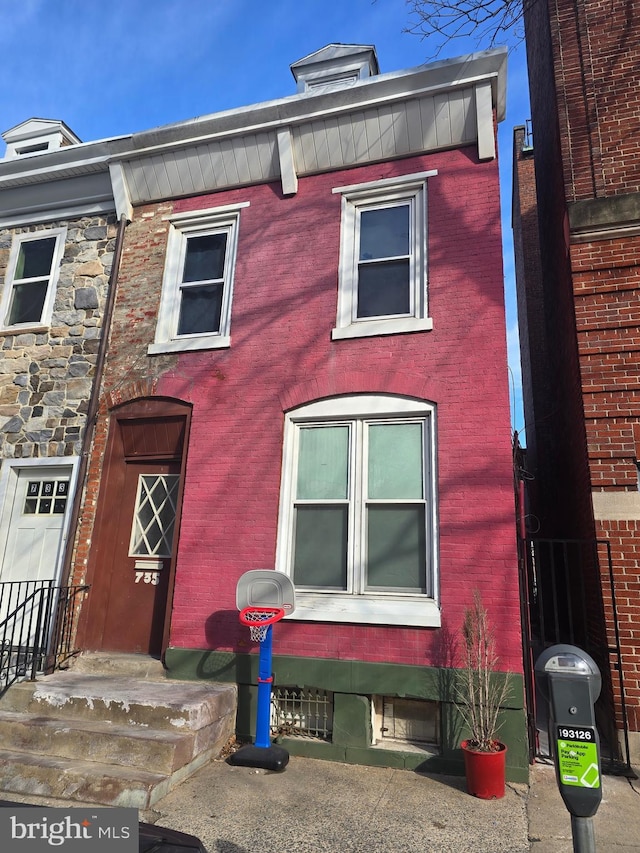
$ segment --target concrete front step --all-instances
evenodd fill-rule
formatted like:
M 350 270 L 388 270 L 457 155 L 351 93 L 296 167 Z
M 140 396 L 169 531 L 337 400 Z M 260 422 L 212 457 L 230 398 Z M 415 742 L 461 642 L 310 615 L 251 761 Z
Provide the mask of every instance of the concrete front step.
M 234 732 L 237 697 L 235 685 L 190 682 L 110 673 L 106 676 L 74 669 L 44 677 L 37 681 L 14 684 L 0 699 L 0 793 L 112 805 L 124 805 L 147 809 L 207 761 L 217 757 Z
M 139 727 L 116 725 L 102 721 L 51 718 L 22 713 L 0 710 L 0 748 L 27 751 L 42 755 L 51 754 L 61 758 L 79 758 L 89 761 L 127 766 L 143 766 L 152 772 L 171 774 L 192 760 L 195 754 L 195 732 L 182 733 Z M 215 736 L 210 744 L 202 744 L 206 748 L 213 748 L 216 744 Z
M 85 651 L 73 659 L 71 665 L 72 672 L 90 674 L 97 674 L 103 676 L 125 676 L 138 679 L 145 678 L 156 680 L 162 680 L 166 678 L 166 672 L 160 659 L 141 654 L 137 654 L 89 652 Z
M 156 681 L 149 679 L 137 680 L 121 677 L 79 673 L 69 671 L 55 673 L 35 682 L 22 682 L 13 686 L 0 700 L 0 709 L 61 718 L 80 718 L 174 730 L 201 729 L 228 713 L 235 713 L 236 694 L 234 686 L 206 683 L 168 680 Z
M 147 809 L 172 788 L 170 777 L 136 768 L 121 767 L 76 759 L 72 760 L 2 749 L 0 753 L 0 788 L 4 794 L 32 795 L 70 801 Z

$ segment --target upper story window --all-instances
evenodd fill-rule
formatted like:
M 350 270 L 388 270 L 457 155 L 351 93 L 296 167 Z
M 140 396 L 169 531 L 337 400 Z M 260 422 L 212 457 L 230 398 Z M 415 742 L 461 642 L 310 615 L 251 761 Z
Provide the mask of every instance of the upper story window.
M 427 268 L 426 179 L 438 173 L 432 171 L 364 184 L 334 188 L 333 192 L 342 194 L 342 212 L 337 322 L 331 336 L 335 339 L 429 330 L 433 326 L 427 310 Z
M 359 395 L 319 401 L 289 413 L 286 421 L 277 564 L 279 569 L 292 577 L 297 593 L 295 618 L 319 621 L 346 621 L 383 624 L 439 625 L 439 611 L 435 602 L 435 479 L 434 406 L 406 398 Z
M 48 326 L 51 319 L 60 264 L 63 253 L 66 228 L 59 228 L 19 235 L 14 238 L 9 258 L 1 306 L 3 329 L 23 329 Z
M 230 347 L 231 311 L 240 211 L 247 203 L 237 205 L 180 214 L 171 217 L 161 301 L 154 344 L 149 347 L 149 354 L 167 352 Z

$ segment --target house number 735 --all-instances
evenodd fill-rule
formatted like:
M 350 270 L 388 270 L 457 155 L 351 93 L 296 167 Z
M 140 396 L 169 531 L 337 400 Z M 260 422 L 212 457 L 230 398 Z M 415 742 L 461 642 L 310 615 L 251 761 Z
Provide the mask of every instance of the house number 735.
M 135 571 L 135 583 L 137 584 L 141 582 L 141 581 L 147 584 L 157 585 L 159 582 L 160 573 L 157 571 Z

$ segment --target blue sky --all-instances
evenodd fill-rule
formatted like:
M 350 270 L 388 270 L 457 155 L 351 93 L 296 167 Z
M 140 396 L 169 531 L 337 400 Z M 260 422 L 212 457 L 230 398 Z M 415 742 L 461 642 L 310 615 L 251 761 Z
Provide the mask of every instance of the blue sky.
M 402 30 L 410 23 L 409 8 L 403 0 L 165 0 L 0 0 L 0 53 L 3 59 L 4 83 L 0 90 L 0 133 L 33 116 L 62 120 L 84 141 L 126 134 L 223 110 L 294 94 L 295 84 L 288 65 L 330 42 L 375 44 L 382 73 L 413 67 L 432 58 L 436 46 Z M 507 115 L 499 130 L 507 320 L 514 429 L 523 430 L 520 387 L 510 218 L 511 198 L 511 158 L 513 127 L 524 123 L 529 116 L 527 78 L 523 47 L 512 51 L 509 62 Z M 463 37 L 445 45 L 438 59 L 459 56 L 485 47 Z

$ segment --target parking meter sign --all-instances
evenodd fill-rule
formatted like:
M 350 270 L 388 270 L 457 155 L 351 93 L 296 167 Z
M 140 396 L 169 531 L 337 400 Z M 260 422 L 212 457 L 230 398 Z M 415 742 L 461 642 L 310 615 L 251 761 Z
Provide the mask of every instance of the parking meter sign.
M 557 726 L 557 754 L 559 777 L 561 784 L 571 786 L 594 789 L 600 787 L 600 777 L 597 734 L 595 728 L 582 726 Z

